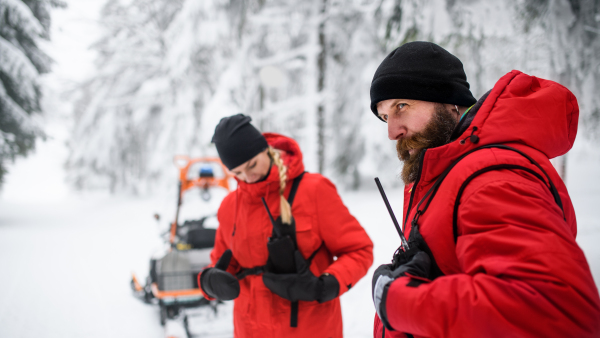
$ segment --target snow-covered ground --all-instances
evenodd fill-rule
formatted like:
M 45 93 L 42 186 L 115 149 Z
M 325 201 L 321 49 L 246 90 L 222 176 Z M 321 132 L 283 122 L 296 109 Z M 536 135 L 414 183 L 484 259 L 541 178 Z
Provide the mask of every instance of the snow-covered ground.
M 148 270 L 148 259 L 162 245 L 158 235 L 172 215 L 166 213 L 158 224 L 152 216 L 157 211 L 172 209 L 174 202 L 169 196 L 150 198 L 72 192 L 64 185 L 62 162 L 67 154 L 64 148 L 65 127 L 50 125 L 49 132 L 53 139 L 39 144 L 37 152 L 27 159 L 20 159 L 11 167 L 0 200 L 0 310 L 0 337 L 151 337 L 164 337 L 164 330 L 159 323 L 158 307 L 145 304 L 132 296 L 129 285 L 131 271 L 144 277 Z M 375 263 L 367 275 L 349 292 L 342 297 L 345 336 L 350 337 L 371 337 L 373 311 L 370 294 L 370 278 L 373 268 L 388 261 L 398 245 L 397 235 L 377 191 L 373 189 L 359 192 L 342 192 L 342 198 L 367 231 L 375 243 Z M 600 201 L 600 156 L 588 146 L 578 144 L 570 155 L 567 182 L 576 209 L 579 225 L 578 241 L 586 254 L 596 281 L 600 280 L 600 210 L 597 206 Z M 224 304 L 215 318 L 205 314 L 191 319 L 192 330 L 207 336 L 232 336 L 231 304 Z M 401 213 L 402 191 L 389 189 L 388 196 L 397 213 Z M 395 178 L 381 177 L 384 184 Z

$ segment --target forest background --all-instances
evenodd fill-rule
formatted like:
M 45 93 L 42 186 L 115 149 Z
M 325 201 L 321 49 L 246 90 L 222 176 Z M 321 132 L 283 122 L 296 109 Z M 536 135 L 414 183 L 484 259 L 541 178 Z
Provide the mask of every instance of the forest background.
M 370 185 L 373 176 L 396 176 L 400 166 L 383 126 L 369 111 L 369 85 L 376 67 L 391 50 L 408 41 L 425 40 L 440 44 L 462 60 L 475 98 L 489 90 L 501 76 L 513 69 L 561 83 L 576 93 L 581 111 L 579 136 L 597 142 L 600 134 L 600 2 L 596 0 L 443 0 L 263 1 L 119 0 L 99 1 L 95 39 L 88 41 L 94 63 L 85 76 L 45 89 L 39 75 L 50 72 L 52 60 L 32 44 L 50 37 L 50 7 L 62 7 L 60 0 L 29 1 L 2 0 L 0 9 L 7 20 L 1 21 L 2 51 L 2 122 L 0 126 L 0 173 L 15 155 L 26 155 L 35 145 L 34 139 L 45 135 L 39 113 L 60 109 L 68 122 L 68 158 L 65 164 L 68 182 L 76 189 L 122 191 L 143 194 L 160 191 L 172 184 L 172 155 L 209 156 L 217 154 L 210 141 L 217 121 L 222 117 L 241 112 L 250 115 L 259 129 L 291 136 L 300 143 L 308 170 L 322 172 L 343 188 L 356 189 Z M 562 173 L 566 162 L 560 159 L 555 162 Z

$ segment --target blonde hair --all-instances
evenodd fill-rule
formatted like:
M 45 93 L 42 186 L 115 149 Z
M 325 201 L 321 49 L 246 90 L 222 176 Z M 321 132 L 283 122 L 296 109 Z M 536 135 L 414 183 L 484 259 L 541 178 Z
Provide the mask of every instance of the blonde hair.
M 280 211 L 282 223 L 287 224 L 291 224 L 291 208 L 287 200 L 284 196 L 284 192 L 286 187 L 287 175 L 287 168 L 284 164 L 279 151 L 270 146 L 268 148 L 268 152 L 277 168 L 278 168 L 280 185 L 279 193 L 280 195 Z

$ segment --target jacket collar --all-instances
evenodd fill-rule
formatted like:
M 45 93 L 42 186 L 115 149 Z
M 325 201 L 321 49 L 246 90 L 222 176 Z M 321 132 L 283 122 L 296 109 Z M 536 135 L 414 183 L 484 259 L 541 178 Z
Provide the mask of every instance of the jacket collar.
M 304 166 L 302 160 L 302 153 L 297 142 L 289 137 L 274 133 L 263 133 L 269 145 L 280 151 L 281 156 L 284 163 L 287 167 L 287 181 L 289 182 L 304 172 Z M 260 202 L 259 198 L 264 197 L 271 193 L 277 194 L 280 186 L 279 171 L 277 166 L 273 164 L 267 177 L 263 181 L 250 184 L 241 181 L 236 178 L 240 192 L 256 197 L 257 203 Z M 288 189 L 290 185 L 288 182 Z

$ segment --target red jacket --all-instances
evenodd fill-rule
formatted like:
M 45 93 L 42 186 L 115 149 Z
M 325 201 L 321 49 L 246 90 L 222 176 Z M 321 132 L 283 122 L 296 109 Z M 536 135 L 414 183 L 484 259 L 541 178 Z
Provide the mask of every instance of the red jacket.
M 482 168 L 496 164 L 516 164 L 530 168 L 545 178 L 541 171 L 519 154 L 501 149 L 480 150 L 464 158 L 446 177 L 428 209 L 419 219 L 419 229 L 444 275 L 431 282 L 415 287 L 406 286 L 410 278 L 404 276 L 394 281 L 388 290 L 386 310 L 390 324 L 395 331 L 385 330 L 385 337 L 404 337 L 403 331 L 419 337 L 600 337 L 600 300 L 584 254 L 575 241 L 577 228 L 574 210 L 565 185 L 548 160 L 565 153 L 572 147 L 576 135 L 579 109 L 574 95 L 558 83 L 529 76 L 518 71 L 512 71 L 500 79 L 480 108 L 470 126 L 457 141 L 425 151 L 420 179 L 405 190 L 405 214 L 410 213 L 404 234 L 409 234 L 416 205 L 446 167 L 466 151 L 488 144 L 501 143 L 518 149 L 530 156 L 546 171 L 557 188 L 564 207 L 564 218 L 547 185 L 534 175 L 522 170 L 495 170 L 482 174 L 469 183 L 461 197 L 458 212 L 458 240 L 454 242 L 452 219 L 457 192 L 467 177 Z M 373 337 L 383 337 L 383 326 L 376 316 Z M 480 138 L 476 145 L 467 137 L 473 134 Z M 409 210 L 410 196 L 413 192 L 412 203 Z
M 296 222 L 296 236 L 299 249 L 306 259 L 323 244 L 313 260 L 310 269 L 316 277 L 327 271 L 336 278 L 340 285 L 340 295 L 345 292 L 364 276 L 373 261 L 372 242 L 362 227 L 343 204 L 333 184 L 320 174 L 305 173 L 299 185 L 292 207 L 292 214 Z M 320 304 L 316 302 L 299 302 L 298 321 L 297 329 L 290 327 L 290 302 L 278 296 L 264 286 L 261 275 L 250 275 L 240 281 L 241 293 L 234 301 L 234 336 L 238 338 L 255 337 L 342 337 L 343 332 L 341 311 L 339 298 Z M 241 268 L 249 268 L 266 264 L 268 253 L 266 245 L 272 231 L 272 226 L 260 199 L 264 196 L 275 219 L 280 214 L 279 177 L 277 167 L 273 166 L 266 181 L 250 184 L 238 181 L 238 189 L 230 194 L 223 200 L 218 213 L 219 226 L 217 230 L 215 246 L 210 256 L 213 266 L 227 248 L 232 250 L 233 257 L 228 272 L 235 273 Z M 285 193 L 286 198 L 291 188 L 292 180 L 304 171 L 301 152 L 296 141 L 281 135 L 265 133 L 266 141 L 275 148 L 284 151 L 282 157 L 288 168 L 288 180 Z

